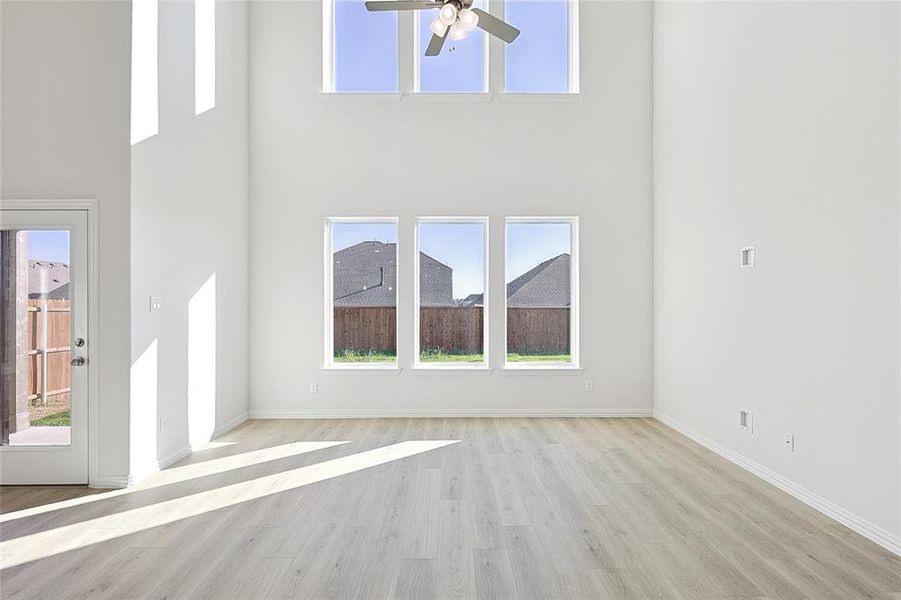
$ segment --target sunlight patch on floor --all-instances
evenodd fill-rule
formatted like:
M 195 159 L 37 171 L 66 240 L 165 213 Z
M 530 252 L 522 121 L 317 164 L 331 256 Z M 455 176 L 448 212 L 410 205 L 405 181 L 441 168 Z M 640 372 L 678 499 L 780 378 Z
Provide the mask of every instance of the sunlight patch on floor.
M 0 569 L 5 569 L 114 539 L 261 498 L 352 473 L 458 443 L 460 440 L 428 440 L 424 441 L 407 441 L 253 479 L 133 509 L 0 542 Z

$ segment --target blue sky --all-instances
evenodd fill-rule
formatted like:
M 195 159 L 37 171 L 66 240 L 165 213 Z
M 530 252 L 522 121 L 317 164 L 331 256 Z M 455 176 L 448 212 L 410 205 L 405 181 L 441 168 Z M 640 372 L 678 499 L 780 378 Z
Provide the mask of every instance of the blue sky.
M 472 223 L 454 224 L 422 223 L 420 231 L 420 250 L 453 268 L 453 297 L 459 299 L 473 293 L 483 293 L 484 269 L 483 225 Z M 570 226 L 566 224 L 525 223 L 507 225 L 507 278 L 508 282 L 542 262 L 563 253 L 570 253 Z M 333 226 L 333 252 L 364 241 L 376 240 L 388 243 L 396 243 L 397 233 L 395 224 L 337 223 Z
M 30 230 L 28 233 L 28 255 L 30 260 L 41 260 L 57 262 L 69 263 L 69 232 L 66 230 Z
M 439 223 L 422 223 L 420 227 L 420 251 L 453 268 L 453 298 L 462 299 L 472 293 L 484 293 L 484 225 L 476 223 L 443 224 Z
M 544 261 L 564 253 L 571 253 L 570 224 L 544 223 L 518 223 L 507 225 L 506 235 L 507 273 L 507 282 L 511 281 Z
M 522 33 L 514 42 L 505 48 L 506 90 L 514 92 L 566 92 L 568 88 L 568 13 L 566 0 L 508 0 L 506 4 L 506 21 L 520 29 Z M 367 12 L 362 0 L 335 0 L 335 90 L 349 92 L 398 92 L 398 50 L 397 35 L 398 17 L 396 12 Z M 447 40 L 441 54 L 436 57 L 421 57 L 420 89 L 427 92 L 484 92 L 484 33 L 478 28 L 462 41 Z M 420 53 L 424 53 L 430 37 L 429 23 L 437 14 L 436 10 L 418 11 L 421 25 Z

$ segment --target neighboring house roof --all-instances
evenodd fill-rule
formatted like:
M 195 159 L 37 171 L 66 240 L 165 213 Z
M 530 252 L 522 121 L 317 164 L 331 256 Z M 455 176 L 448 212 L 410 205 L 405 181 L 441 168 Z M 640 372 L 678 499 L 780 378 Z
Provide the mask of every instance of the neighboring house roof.
M 570 307 L 570 254 L 563 253 L 538 265 L 507 284 L 507 307 Z M 465 306 L 479 306 L 483 304 L 482 294 L 467 297 Z
M 541 263 L 532 269 L 507 284 L 507 307 L 566 307 L 570 305 L 570 255 L 565 253 Z
M 396 306 L 396 283 L 397 279 L 396 244 L 376 241 L 365 241 L 338 251 L 333 254 L 334 274 L 334 306 Z M 420 252 L 421 305 L 452 305 L 452 268 Z
M 29 260 L 28 283 L 28 298 L 33 299 L 42 297 L 42 272 L 46 272 L 47 298 L 52 299 L 69 299 L 69 282 L 70 276 L 69 265 L 64 263 L 39 260 Z
M 462 299 L 456 301 L 456 305 L 460 307 L 464 307 L 483 306 L 483 294 L 471 294 L 466 297 Z

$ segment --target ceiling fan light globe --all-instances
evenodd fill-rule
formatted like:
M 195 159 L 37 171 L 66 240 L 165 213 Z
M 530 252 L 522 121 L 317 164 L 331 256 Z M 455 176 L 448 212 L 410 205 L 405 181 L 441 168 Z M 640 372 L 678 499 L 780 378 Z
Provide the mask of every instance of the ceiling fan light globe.
M 446 26 L 452 26 L 456 22 L 457 16 L 457 8 L 452 4 L 448 3 L 448 4 L 443 5 L 439 12 L 439 21 Z
M 444 24 L 437 17 L 431 21 L 430 26 L 432 33 L 440 37 L 444 37 L 447 31 L 448 27 Z
M 451 39 L 455 41 L 463 40 L 467 37 L 468 33 L 465 28 L 458 26 L 453 26 L 451 33 Z
M 463 28 L 468 32 L 472 31 L 477 27 L 479 19 L 478 15 L 470 9 L 466 8 L 458 12 L 459 21 L 458 26 L 462 24 Z

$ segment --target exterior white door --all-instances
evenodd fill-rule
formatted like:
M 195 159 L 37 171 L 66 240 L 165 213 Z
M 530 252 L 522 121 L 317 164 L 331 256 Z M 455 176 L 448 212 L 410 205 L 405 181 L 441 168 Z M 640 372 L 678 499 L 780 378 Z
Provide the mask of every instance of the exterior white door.
M 0 364 L 0 484 L 87 484 L 89 475 L 88 397 L 91 344 L 88 326 L 88 210 L 34 210 L 0 209 Z

